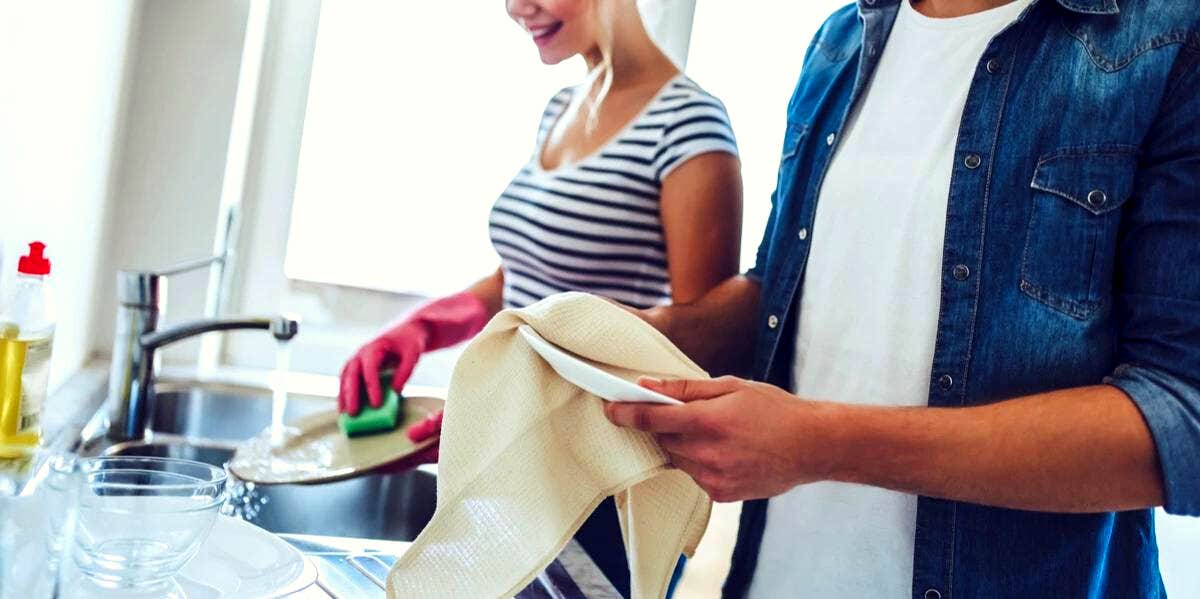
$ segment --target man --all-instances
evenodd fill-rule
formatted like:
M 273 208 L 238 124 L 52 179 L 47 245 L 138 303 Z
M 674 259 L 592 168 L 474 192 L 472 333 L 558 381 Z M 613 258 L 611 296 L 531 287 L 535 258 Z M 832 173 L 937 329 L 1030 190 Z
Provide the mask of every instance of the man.
M 607 405 L 611 421 L 655 433 L 676 466 L 686 471 L 718 501 L 747 500 L 725 595 L 733 597 L 1162 597 L 1151 506 L 1182 514 L 1200 514 L 1200 27 L 1195 2 L 1160 0 L 861 0 L 831 16 L 810 45 L 791 104 L 773 209 L 754 270 L 723 284 L 695 304 L 650 310 L 642 315 L 712 370 L 752 354 L 755 383 L 727 377 L 708 381 L 644 381 L 646 386 L 688 401 L 683 407 Z

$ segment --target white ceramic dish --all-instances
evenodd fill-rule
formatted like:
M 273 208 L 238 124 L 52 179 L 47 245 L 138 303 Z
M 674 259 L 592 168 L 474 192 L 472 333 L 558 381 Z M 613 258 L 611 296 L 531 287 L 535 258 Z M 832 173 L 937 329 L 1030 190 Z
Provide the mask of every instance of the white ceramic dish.
M 527 325 L 523 325 L 518 328 L 518 332 L 535 351 L 565 380 L 607 401 L 618 402 L 649 403 L 672 405 L 682 405 L 681 401 L 644 388 L 623 379 L 587 362 L 582 358 L 549 342 Z
M 316 582 L 318 574 L 316 566 L 295 548 L 279 537 L 256 526 L 228 516 L 219 516 L 209 536 L 201 546 L 196 556 L 175 576 L 176 590 L 171 596 L 192 599 L 272 599 L 285 597 L 304 590 Z M 116 597 L 141 599 L 141 595 L 125 590 L 101 590 L 88 582 L 76 571 L 67 574 L 67 597 Z
M 300 591 L 314 584 L 317 579 L 317 568 L 295 548 L 279 537 L 258 527 L 236 518 L 221 516 L 197 556 L 184 567 L 177 579 L 189 599 L 259 598 L 264 599 L 284 597 Z

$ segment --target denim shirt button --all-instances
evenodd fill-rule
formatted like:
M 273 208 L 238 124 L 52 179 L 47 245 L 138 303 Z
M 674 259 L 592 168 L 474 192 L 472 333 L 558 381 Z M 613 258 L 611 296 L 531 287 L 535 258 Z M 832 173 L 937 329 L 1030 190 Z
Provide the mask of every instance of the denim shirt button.
M 1001 64 L 999 60 L 993 58 L 986 61 L 986 69 L 989 74 L 994 74 L 998 73 L 1001 69 Z
M 807 239 L 808 235 L 808 230 L 807 228 L 803 228 L 799 230 L 798 235 L 799 240 L 803 241 Z
M 943 374 L 938 380 L 938 384 L 939 388 L 943 391 L 950 391 L 954 384 L 954 380 L 951 376 L 947 374 Z
M 833 133 L 829 133 L 826 139 L 827 145 L 827 146 L 831 146 L 833 145 L 835 140 L 836 140 L 836 135 Z
M 952 273 L 954 278 L 959 281 L 963 281 L 967 280 L 970 276 L 971 272 L 968 266 L 961 264 L 954 266 Z
M 767 324 L 770 329 L 774 329 L 778 327 L 779 321 L 778 317 L 772 313 L 767 320 Z
M 977 154 L 972 153 L 967 155 L 964 159 L 964 165 L 969 169 L 976 169 L 981 165 L 982 161 L 981 157 Z
M 942 595 L 937 589 L 931 589 L 926 590 L 924 594 L 924 599 L 941 599 Z
M 1087 197 L 1088 203 L 1092 206 L 1098 208 L 1104 205 L 1107 201 L 1107 197 L 1104 191 L 1097 189 L 1090 191 Z

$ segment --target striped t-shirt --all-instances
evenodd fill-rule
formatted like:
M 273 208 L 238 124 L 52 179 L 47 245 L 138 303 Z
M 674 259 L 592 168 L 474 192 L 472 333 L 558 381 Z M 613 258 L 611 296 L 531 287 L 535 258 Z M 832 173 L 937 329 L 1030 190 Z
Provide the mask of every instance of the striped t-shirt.
M 541 153 L 546 137 L 576 92 L 572 87 L 555 94 L 543 114 L 534 155 L 496 202 L 490 217 L 491 240 L 501 259 L 505 283 L 503 293 L 504 307 L 523 307 L 559 292 L 581 291 L 607 297 L 637 308 L 670 303 L 671 291 L 660 211 L 661 184 L 668 174 L 691 158 L 708 152 L 738 153 L 724 105 L 681 73 L 668 82 L 638 115 L 602 147 L 581 160 L 547 171 L 541 167 Z

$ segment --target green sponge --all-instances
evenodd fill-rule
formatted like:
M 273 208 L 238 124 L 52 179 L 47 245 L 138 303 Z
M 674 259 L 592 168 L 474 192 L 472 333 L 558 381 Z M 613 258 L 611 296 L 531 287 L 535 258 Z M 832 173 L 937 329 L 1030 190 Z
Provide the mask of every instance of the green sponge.
M 344 434 L 350 438 L 395 430 L 398 424 L 402 399 L 396 391 L 391 388 L 390 381 L 383 381 L 383 386 L 385 390 L 383 404 L 378 408 L 373 408 L 363 399 L 363 406 L 357 416 L 351 416 L 345 413 L 339 414 L 339 425 Z

